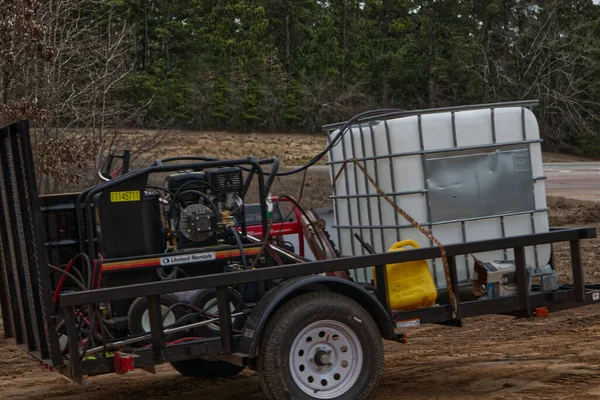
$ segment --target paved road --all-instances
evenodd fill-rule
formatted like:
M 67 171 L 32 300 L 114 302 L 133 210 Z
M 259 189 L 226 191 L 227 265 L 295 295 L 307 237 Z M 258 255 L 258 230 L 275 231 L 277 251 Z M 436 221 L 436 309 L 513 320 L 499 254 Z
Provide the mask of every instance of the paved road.
M 562 162 L 557 163 L 544 163 L 544 169 L 548 171 L 557 171 L 572 170 L 576 171 L 583 170 L 600 170 L 600 162 Z
M 549 163 L 544 165 L 545 173 L 547 177 L 546 186 L 546 191 L 548 195 L 559 196 L 583 200 L 587 200 L 600 201 L 600 162 L 583 162 L 581 163 Z
M 547 177 L 546 186 L 546 191 L 548 195 L 559 196 L 583 200 L 587 200 L 600 201 L 600 162 L 569 162 L 567 163 L 548 163 L 544 164 L 544 170 Z M 310 170 L 330 171 L 328 166 L 315 166 Z

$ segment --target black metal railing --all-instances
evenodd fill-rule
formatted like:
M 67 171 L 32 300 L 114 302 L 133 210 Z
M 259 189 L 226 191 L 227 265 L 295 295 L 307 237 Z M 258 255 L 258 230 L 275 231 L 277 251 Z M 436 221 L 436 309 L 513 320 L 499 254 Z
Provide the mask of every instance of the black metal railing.
M 597 232 L 592 228 L 576 228 L 572 229 L 558 229 L 545 233 L 450 245 L 445 247 L 450 263 L 452 285 L 458 294 L 455 257 L 460 255 L 471 254 L 510 248 L 514 249 L 518 290 L 517 296 L 459 303 L 454 316 L 450 305 L 442 305 L 405 312 L 388 310 L 385 289 L 387 285 L 383 271 L 384 265 L 440 257 L 440 248 L 426 248 L 296 264 L 225 273 L 160 282 L 148 283 L 62 294 L 59 304 L 67 310 L 68 331 L 76 332 L 75 320 L 76 306 L 133 297 L 148 297 L 152 348 L 141 350 L 145 358 L 135 365 L 158 363 L 172 360 L 176 357 L 193 357 L 189 351 L 165 346 L 159 299 L 160 294 L 180 292 L 213 287 L 217 288 L 219 311 L 220 337 L 202 340 L 202 354 L 212 351 L 216 354 L 228 354 L 236 352 L 236 341 L 239 337 L 232 333 L 227 286 L 260 281 L 265 281 L 332 272 L 349 268 L 375 266 L 379 271 L 377 297 L 389 313 L 391 325 L 396 320 L 419 318 L 422 323 L 444 323 L 458 321 L 462 318 L 485 314 L 508 313 L 527 315 L 532 308 L 547 307 L 557 310 L 575 307 L 585 302 L 592 303 L 593 291 L 586 291 L 579 249 L 579 240 L 594 238 Z M 527 269 L 525 264 L 524 251 L 525 247 L 555 242 L 570 242 L 574 282 L 573 288 L 547 293 L 529 293 Z M 84 363 L 76 356 L 71 358 L 72 373 L 75 377 L 100 369 L 107 369 L 106 359 Z M 77 354 L 77 338 L 69 337 L 72 354 Z M 207 342 L 212 342 L 211 348 L 207 347 Z

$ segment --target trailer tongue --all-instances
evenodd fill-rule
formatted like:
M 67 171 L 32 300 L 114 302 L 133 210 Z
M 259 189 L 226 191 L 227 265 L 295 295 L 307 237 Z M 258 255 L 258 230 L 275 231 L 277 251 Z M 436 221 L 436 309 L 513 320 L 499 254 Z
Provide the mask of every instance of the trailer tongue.
M 122 155 L 123 168 L 113 170 L 113 157 L 101 173 L 104 182 L 76 194 L 38 196 L 27 121 L 20 121 L 0 130 L 0 300 L 5 336 L 46 365 L 79 382 L 94 374 L 124 373 L 138 367 L 151 371 L 155 365 L 168 362 L 183 375 L 209 378 L 234 376 L 247 366 L 257 370 L 268 398 L 344 399 L 369 397 L 380 380 L 383 366 L 383 339 L 403 341 L 402 327 L 431 323 L 461 326 L 462 319 L 487 314 L 501 314 L 530 317 L 600 302 L 600 286 L 585 284 L 580 241 L 596 237 L 595 228 L 552 229 L 512 236 L 503 231 L 501 237 L 482 240 L 444 240 L 443 247 L 404 242 L 393 247 L 398 251 L 383 251 L 388 232 L 370 230 L 388 226 L 393 235 L 404 229 L 392 213 L 379 222 L 360 219 L 363 208 L 371 219 L 386 197 L 394 199 L 401 195 L 398 188 L 381 193 L 350 181 L 362 182 L 361 164 L 381 187 L 379 156 L 364 154 L 356 169 L 352 166 L 336 184 L 337 223 L 344 257 L 339 257 L 317 216 L 304 210 L 290 197 L 269 195 L 279 162 L 275 159 L 218 160 L 196 157 L 166 159 L 130 172 L 128 153 Z M 552 278 L 552 260 L 536 266 L 555 242 L 570 242 L 573 283 L 559 286 Z M 426 281 L 432 259 L 432 283 L 425 302 L 417 301 L 416 286 L 405 273 L 409 268 Z M 311 261 L 281 236 L 300 233 L 318 260 Z M 246 204 L 246 195 L 253 180 L 258 180 L 259 205 Z M 148 184 L 149 175 L 168 174 L 163 188 Z M 505 210 L 497 204 L 492 217 L 505 227 Z M 450 222 L 460 232 L 468 215 Z M 286 200 L 295 206 L 287 217 L 281 207 Z M 483 258 L 482 254 L 511 255 L 510 259 Z M 521 149 L 510 156 L 521 161 Z M 360 138 L 360 132 L 350 129 L 351 137 Z M 446 221 L 426 221 L 431 227 Z M 425 158 L 426 148 L 414 155 Z M 528 215 L 527 225 L 538 223 Z M 341 214 L 340 202 L 347 206 Z

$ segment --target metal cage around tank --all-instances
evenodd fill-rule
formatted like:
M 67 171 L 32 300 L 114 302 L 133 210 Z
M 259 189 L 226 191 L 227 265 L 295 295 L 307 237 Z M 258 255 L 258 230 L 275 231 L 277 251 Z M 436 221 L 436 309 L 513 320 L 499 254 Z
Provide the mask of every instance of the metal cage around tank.
M 414 195 L 424 196 L 427 207 L 427 220 L 418 221 L 421 225 L 430 230 L 440 225 L 461 223 L 461 242 L 468 242 L 465 224 L 472 221 L 500 218 L 501 227 L 500 238 L 509 237 L 505 224 L 505 218 L 522 215 L 529 219 L 531 233 L 537 233 L 535 215 L 549 212 L 547 207 L 536 208 L 533 187 L 536 182 L 546 179 L 543 174 L 533 175 L 531 164 L 530 144 L 540 144 L 542 139 L 528 139 L 525 120 L 525 110 L 537 105 L 537 100 L 500 103 L 395 112 L 360 119 L 350 126 L 337 145 L 341 147 L 341 158 L 330 151 L 328 165 L 333 180 L 346 160 L 356 159 L 366 170 L 370 171 L 375 182 L 380 182 L 384 172 L 391 178 L 391 191 L 384 193 L 395 202 L 404 197 Z M 447 200 L 448 192 L 436 192 L 435 179 L 443 175 L 448 159 L 461 157 L 465 160 L 470 157 L 472 164 L 474 154 L 488 156 L 493 154 L 502 161 L 502 154 L 518 155 L 532 171 L 528 182 L 523 182 L 522 188 L 530 188 L 530 193 L 525 193 L 520 197 L 523 207 L 508 212 L 501 208 L 476 215 L 459 215 L 454 218 L 439 217 L 431 206 Z M 394 232 L 396 241 L 408 239 L 406 231 L 415 229 L 410 223 L 401 221 L 401 216 L 395 212 L 393 221 L 385 220 L 382 210 L 386 205 L 384 199 L 369 182 L 367 176 L 362 174 L 355 164 L 348 164 L 339 177 L 345 193 L 340 193 L 333 183 L 331 196 L 335 217 L 335 224 L 332 228 L 337 231 L 337 242 L 342 254 L 347 256 L 367 254 L 367 250 L 351 237 L 356 233 L 372 244 L 376 252 L 387 251 L 385 238 L 386 232 Z M 492 141 L 488 144 L 461 146 L 457 145 L 456 113 L 465 111 L 489 109 Z M 453 147 L 430 150 L 425 148 L 422 122 L 423 116 L 438 113 L 451 113 Z M 416 116 L 418 120 L 419 150 L 393 153 L 391 141 L 392 134 L 388 124 L 389 120 Z M 404 190 L 396 185 L 396 174 L 400 173 L 393 167 L 397 159 L 419 156 L 424 175 L 423 188 L 416 190 Z M 521 107 L 521 140 L 498 142 L 496 132 L 496 116 L 498 108 Z M 382 124 L 385 129 L 386 152 L 378 154 L 375 143 L 375 128 Z M 431 269 L 438 288 L 444 288 L 446 284 L 441 271 L 441 259 L 431 261 Z M 370 283 L 373 278 L 370 268 L 353 269 L 353 276 L 357 281 Z M 467 257 L 460 257 L 458 263 L 462 266 L 463 278 L 459 280 L 463 283 L 470 281 L 472 272 Z M 329 143 L 346 123 L 338 123 L 324 126 L 329 138 Z M 538 261 L 538 246 L 532 246 L 536 265 Z M 349 244 L 342 239 L 342 233 L 349 233 L 351 240 Z M 387 171 L 382 171 L 382 164 L 378 161 L 387 161 Z M 372 149 L 373 154 L 365 156 L 367 147 Z M 508 252 L 504 250 L 503 259 L 509 259 Z M 364 193 L 349 193 L 362 188 Z M 352 208 L 360 209 L 358 213 L 351 212 Z M 430 248 L 435 244 L 428 238 Z M 375 246 L 376 242 L 384 245 Z

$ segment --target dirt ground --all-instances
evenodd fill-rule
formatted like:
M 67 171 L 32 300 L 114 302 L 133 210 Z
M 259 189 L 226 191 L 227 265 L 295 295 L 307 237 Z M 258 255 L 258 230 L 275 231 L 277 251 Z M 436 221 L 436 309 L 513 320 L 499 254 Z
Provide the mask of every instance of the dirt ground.
M 463 328 L 424 326 L 410 331 L 409 344 L 386 343 L 386 360 L 383 378 L 374 398 L 380 400 L 405 399 L 577 399 L 600 397 L 600 348 L 593 343 L 600 338 L 600 311 L 595 305 L 584 308 L 552 314 L 546 319 L 516 320 L 509 317 L 489 316 L 466 320 Z M 19 349 L 0 341 L 4 356 L 0 366 L 0 397 L 4 399 L 147 399 L 180 399 L 185 397 L 203 399 L 228 399 L 237 398 L 251 400 L 264 399 L 257 376 L 249 369 L 232 379 L 203 380 L 180 377 L 170 366 L 159 366 L 156 377 L 144 371 L 136 371 L 123 376 L 107 375 L 90 379 L 86 387 L 72 383 L 58 374 L 44 370 Z
M 409 331 L 409 344 L 386 342 L 386 360 L 383 378 L 374 398 L 380 400 L 405 399 L 576 399 L 600 396 L 600 349 L 594 343 L 600 336 L 600 311 L 595 305 L 584 308 L 552 314 L 546 319 L 516 320 L 510 317 L 488 316 L 466 320 L 463 328 L 425 326 Z M 232 379 L 202 380 L 182 377 L 167 365 L 159 366 L 156 377 L 144 371 L 136 371 L 123 376 L 109 375 L 91 378 L 86 386 L 78 386 L 56 373 L 45 370 L 19 349 L 0 339 L 0 346 L 4 355 L 0 365 L 0 397 L 4 399 L 142 399 L 179 399 L 183 397 L 214 399 L 240 398 L 250 400 L 264 399 L 257 376 L 249 369 Z

